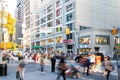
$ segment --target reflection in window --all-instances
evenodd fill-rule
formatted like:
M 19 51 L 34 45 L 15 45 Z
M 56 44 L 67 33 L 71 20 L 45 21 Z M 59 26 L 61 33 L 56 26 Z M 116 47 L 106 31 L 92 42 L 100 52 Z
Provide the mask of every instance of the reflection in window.
M 46 33 L 39 33 L 42 35 L 39 37 L 45 37 L 46 35 Z
M 100 35 L 96 35 L 95 41 L 96 39 L 96 44 L 98 44 L 105 45 L 110 43 L 110 36 Z
M 68 22 L 73 20 L 74 18 L 74 13 L 70 13 L 66 15 L 66 21 Z
M 71 0 L 69 0 L 64 0 L 64 2 L 67 2 Z
M 62 18 L 58 18 L 57 20 L 56 18 L 56 25 L 60 25 L 62 22 Z

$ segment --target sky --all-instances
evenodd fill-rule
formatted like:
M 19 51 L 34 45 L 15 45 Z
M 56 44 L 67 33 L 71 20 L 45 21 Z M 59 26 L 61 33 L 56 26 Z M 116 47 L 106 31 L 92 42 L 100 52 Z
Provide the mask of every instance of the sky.
M 16 16 L 13 14 L 15 14 L 16 4 L 16 0 L 6 0 L 6 5 L 8 6 L 4 9 L 8 12 L 11 13 L 12 17 Z

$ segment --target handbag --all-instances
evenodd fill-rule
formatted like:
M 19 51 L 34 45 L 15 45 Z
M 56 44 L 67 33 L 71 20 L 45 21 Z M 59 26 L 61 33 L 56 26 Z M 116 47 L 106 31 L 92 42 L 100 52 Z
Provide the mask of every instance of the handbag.
M 20 77 L 19 71 L 16 71 L 16 79 L 19 79 Z

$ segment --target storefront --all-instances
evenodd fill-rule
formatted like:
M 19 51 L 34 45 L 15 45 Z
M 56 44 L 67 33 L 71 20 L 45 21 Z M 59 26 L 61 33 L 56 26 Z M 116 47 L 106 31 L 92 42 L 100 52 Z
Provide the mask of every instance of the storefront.
M 89 35 L 87 36 L 83 36 L 78 38 L 78 44 L 79 42 L 78 50 L 78 54 L 82 54 L 91 52 L 92 51 L 92 47 L 90 46 L 91 40 Z
M 57 36 L 55 41 L 56 45 L 56 51 L 59 52 L 63 52 L 63 37 L 61 36 L 58 37 Z

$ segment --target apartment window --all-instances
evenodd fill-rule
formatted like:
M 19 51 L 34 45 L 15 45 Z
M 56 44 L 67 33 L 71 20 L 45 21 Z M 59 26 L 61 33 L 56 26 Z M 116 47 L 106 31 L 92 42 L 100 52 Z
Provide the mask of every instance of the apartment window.
M 56 16 L 60 16 L 61 13 L 62 15 L 62 9 L 60 8 L 61 9 L 57 9 L 56 12 Z
M 68 22 L 73 20 L 74 18 L 74 13 L 70 13 L 66 15 L 66 21 Z
M 62 31 L 62 27 L 57 27 L 56 30 L 56 32 L 61 32 Z
M 68 36 L 67 34 L 67 39 L 73 39 L 73 34 L 71 32 Z
M 46 22 L 46 17 L 45 17 L 41 19 L 41 24 L 45 22 Z
M 62 22 L 62 18 L 58 18 L 57 20 L 56 18 L 56 25 L 60 25 Z
M 56 3 L 56 8 L 60 6 L 60 0 L 58 0 Z
M 53 10 L 53 6 L 52 5 L 47 8 L 47 13 L 51 12 Z
M 47 17 L 47 19 L 48 21 L 52 19 L 53 17 L 52 13 L 51 15 L 50 13 Z
M 53 23 L 52 25 L 52 22 L 48 22 L 50 23 L 47 23 L 47 27 L 52 27 Z
M 41 11 L 41 16 L 45 15 L 46 13 L 46 9 L 45 9 Z
M 110 44 L 110 36 L 104 35 L 96 35 L 95 38 L 95 43 L 101 45 L 106 45 Z
M 71 23 L 66 25 L 67 26 L 71 29 L 69 30 L 72 30 L 74 29 L 74 23 Z
M 74 6 L 73 2 L 72 4 L 67 5 L 66 8 L 66 12 L 71 11 L 69 10 L 73 10 Z

